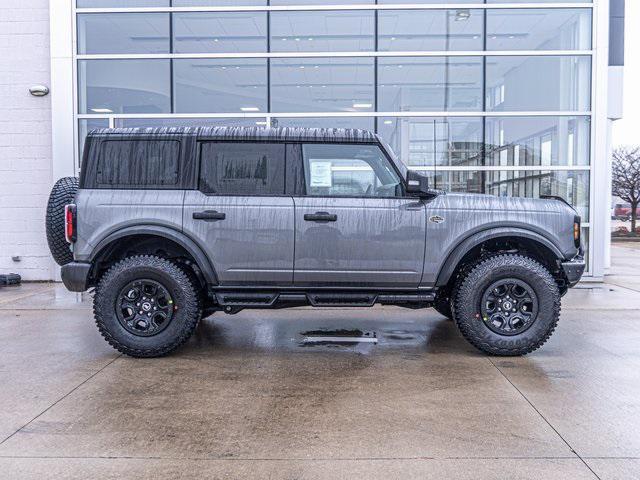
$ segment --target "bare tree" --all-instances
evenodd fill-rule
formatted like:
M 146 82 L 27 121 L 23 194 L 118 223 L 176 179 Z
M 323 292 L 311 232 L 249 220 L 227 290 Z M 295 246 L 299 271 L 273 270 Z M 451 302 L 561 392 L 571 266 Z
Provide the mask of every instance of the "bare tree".
M 631 207 L 631 235 L 635 235 L 637 215 L 637 209 L 640 202 L 640 146 L 634 147 L 619 147 L 614 150 L 612 156 L 612 193 L 629 203 Z

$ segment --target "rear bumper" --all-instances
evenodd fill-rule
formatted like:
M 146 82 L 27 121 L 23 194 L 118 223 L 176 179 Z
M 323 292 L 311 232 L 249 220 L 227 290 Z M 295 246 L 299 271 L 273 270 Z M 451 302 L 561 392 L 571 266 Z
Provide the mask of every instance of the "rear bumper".
M 61 275 L 63 283 L 69 291 L 80 292 L 87 290 L 87 281 L 91 265 L 90 263 L 80 262 L 71 262 L 61 267 Z
M 561 265 L 567 279 L 567 283 L 569 287 L 573 287 L 577 284 L 584 272 L 586 265 L 583 255 L 578 255 L 571 260 L 566 262 L 562 262 Z

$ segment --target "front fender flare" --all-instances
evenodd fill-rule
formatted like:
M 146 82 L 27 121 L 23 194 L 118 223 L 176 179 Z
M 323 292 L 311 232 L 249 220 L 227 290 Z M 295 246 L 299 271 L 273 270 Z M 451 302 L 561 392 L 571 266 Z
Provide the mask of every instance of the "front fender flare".
M 506 227 L 498 227 L 478 232 L 461 241 L 451 252 L 440 268 L 435 285 L 439 287 L 446 286 L 454 272 L 456 267 L 466 253 L 486 240 L 503 237 L 509 237 L 524 238 L 535 241 L 549 249 L 555 255 L 558 260 L 563 260 L 563 256 L 561 251 L 552 241 L 540 234 L 533 231 L 522 228 Z
M 114 241 L 128 236 L 139 235 L 159 236 L 175 242 L 183 247 L 193 258 L 200 269 L 205 279 L 208 284 L 218 284 L 217 277 L 213 266 L 206 255 L 198 245 L 191 239 L 183 233 L 168 227 L 153 225 L 138 225 L 136 226 L 126 227 L 111 233 L 100 241 L 92 251 L 90 257 L 91 263 L 102 252 L 104 248 Z

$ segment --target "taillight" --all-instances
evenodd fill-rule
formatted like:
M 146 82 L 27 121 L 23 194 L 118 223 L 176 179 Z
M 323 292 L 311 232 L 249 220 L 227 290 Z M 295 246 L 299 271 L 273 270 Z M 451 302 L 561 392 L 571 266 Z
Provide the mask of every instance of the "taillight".
M 65 206 L 65 238 L 68 243 L 74 243 L 77 238 L 76 204 L 69 204 Z
M 579 216 L 574 216 L 573 233 L 574 243 L 577 248 L 579 249 L 580 245 L 581 225 L 580 224 L 581 220 Z

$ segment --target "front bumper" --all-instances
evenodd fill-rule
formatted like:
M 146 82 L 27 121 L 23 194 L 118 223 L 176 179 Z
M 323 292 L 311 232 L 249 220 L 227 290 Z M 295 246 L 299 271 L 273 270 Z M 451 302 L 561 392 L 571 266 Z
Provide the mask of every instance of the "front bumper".
M 583 255 L 578 255 L 572 259 L 572 260 L 560 263 L 565 274 L 567 281 L 568 286 L 571 287 L 575 286 L 577 284 L 584 272 L 586 265 Z
M 68 290 L 74 292 L 82 292 L 87 290 L 87 281 L 91 265 L 90 263 L 80 262 L 71 262 L 61 267 L 61 275 L 63 283 Z

